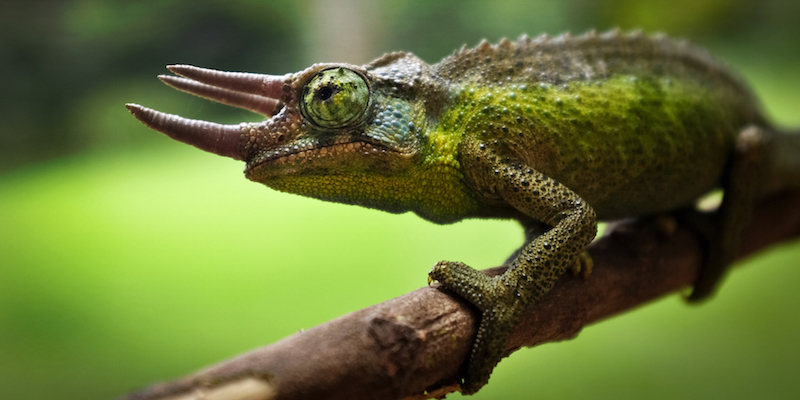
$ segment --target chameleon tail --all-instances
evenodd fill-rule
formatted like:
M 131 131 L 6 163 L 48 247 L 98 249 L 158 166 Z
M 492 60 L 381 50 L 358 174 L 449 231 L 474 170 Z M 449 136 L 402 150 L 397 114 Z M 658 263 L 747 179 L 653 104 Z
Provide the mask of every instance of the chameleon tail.
M 795 131 L 791 132 L 776 132 L 772 137 L 769 146 L 765 176 L 765 180 L 762 185 L 762 195 L 765 196 L 789 189 L 800 189 L 800 131 Z
M 689 300 L 694 301 L 702 300 L 711 295 L 733 260 L 741 240 L 743 231 L 750 222 L 751 214 L 759 195 L 763 197 L 785 190 L 800 189 L 800 134 L 784 133 L 776 132 L 753 126 L 742 131 L 737 139 L 737 152 L 732 161 L 728 179 L 724 186 L 724 197 L 718 213 L 719 223 L 716 234 L 710 242 L 706 263 L 697 280 Z

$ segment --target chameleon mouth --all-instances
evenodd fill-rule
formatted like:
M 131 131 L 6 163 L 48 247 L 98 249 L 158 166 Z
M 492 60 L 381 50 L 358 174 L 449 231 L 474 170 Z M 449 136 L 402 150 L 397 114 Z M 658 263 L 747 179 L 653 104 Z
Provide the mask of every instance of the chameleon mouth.
M 389 153 L 402 154 L 400 152 L 390 149 L 379 143 L 374 143 L 366 138 L 360 137 L 355 139 L 347 137 L 324 143 L 309 140 L 304 143 L 300 141 L 289 147 L 275 148 L 259 154 L 249 162 L 248 170 L 261 167 L 272 166 L 278 167 L 283 166 L 304 164 L 309 162 L 322 161 L 326 158 L 340 159 L 343 155 L 352 154 L 358 154 L 363 156 L 376 155 Z

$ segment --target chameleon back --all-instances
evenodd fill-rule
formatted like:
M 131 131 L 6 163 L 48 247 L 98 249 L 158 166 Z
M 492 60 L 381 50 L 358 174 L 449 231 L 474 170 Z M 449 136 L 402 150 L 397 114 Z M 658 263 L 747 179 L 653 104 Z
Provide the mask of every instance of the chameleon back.
M 485 42 L 473 49 L 463 50 L 433 66 L 439 78 L 449 83 L 457 106 L 442 116 L 438 129 L 455 135 L 462 134 L 462 161 L 469 163 L 467 147 L 478 142 L 499 141 L 499 153 L 519 160 L 572 189 L 593 206 L 602 220 L 664 211 L 685 205 L 717 186 L 731 152 L 736 134 L 747 125 L 767 126 L 752 95 L 740 81 L 704 51 L 667 38 L 611 32 L 602 36 L 591 33 L 579 37 L 561 36 L 554 38 L 541 37 L 533 40 L 524 37 L 516 42 L 503 41 L 494 47 Z M 480 177 L 471 174 L 475 186 L 480 187 Z M 487 200 L 492 201 L 492 193 L 486 193 Z

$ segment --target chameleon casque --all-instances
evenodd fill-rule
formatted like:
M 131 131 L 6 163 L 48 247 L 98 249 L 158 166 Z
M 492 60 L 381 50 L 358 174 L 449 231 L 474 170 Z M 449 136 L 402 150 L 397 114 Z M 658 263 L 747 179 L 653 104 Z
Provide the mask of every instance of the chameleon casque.
M 529 38 L 465 48 L 431 66 L 410 53 L 392 52 L 366 65 L 316 64 L 301 72 L 280 76 L 210 70 L 186 65 L 168 66 L 177 76 L 159 76 L 166 84 L 190 93 L 268 116 L 265 121 L 227 125 L 187 119 L 128 103 L 129 112 L 150 127 L 201 149 L 246 162 L 245 177 L 278 190 L 397 213 L 411 211 L 435 223 L 451 223 L 467 218 L 514 218 L 526 228 L 526 242 L 507 262 L 508 272 L 492 278 L 460 262 L 441 261 L 431 269 L 428 277 L 467 300 L 480 310 L 481 323 L 461 384 L 462 393 L 474 393 L 487 382 L 522 311 L 542 297 L 566 270 L 592 267 L 585 248 L 596 235 L 597 221 L 666 212 L 692 206 L 697 198 L 720 186 L 725 190 L 715 238 L 709 245 L 707 265 L 696 283 L 691 299 L 706 297 L 731 261 L 743 226 L 747 223 L 764 166 L 765 147 L 777 133 L 766 121 L 748 88 L 703 50 L 665 36 L 613 31 L 603 34 Z

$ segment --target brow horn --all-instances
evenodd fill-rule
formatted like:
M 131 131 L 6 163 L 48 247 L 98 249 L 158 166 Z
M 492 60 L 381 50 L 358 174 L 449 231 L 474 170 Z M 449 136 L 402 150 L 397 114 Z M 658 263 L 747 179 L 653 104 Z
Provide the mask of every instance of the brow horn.
M 211 100 L 256 112 L 268 116 L 274 115 L 282 94 L 287 76 L 281 76 L 239 72 L 226 72 L 186 65 L 168 65 L 168 69 L 180 77 L 163 75 L 159 77 L 163 82 L 179 90 Z
M 239 160 L 244 160 L 242 148 L 243 134 L 241 125 L 225 125 L 199 120 L 188 119 L 176 115 L 164 113 L 135 104 L 130 103 L 125 106 L 139 120 L 149 127 L 165 134 L 174 139 L 194 146 L 205 151 Z

